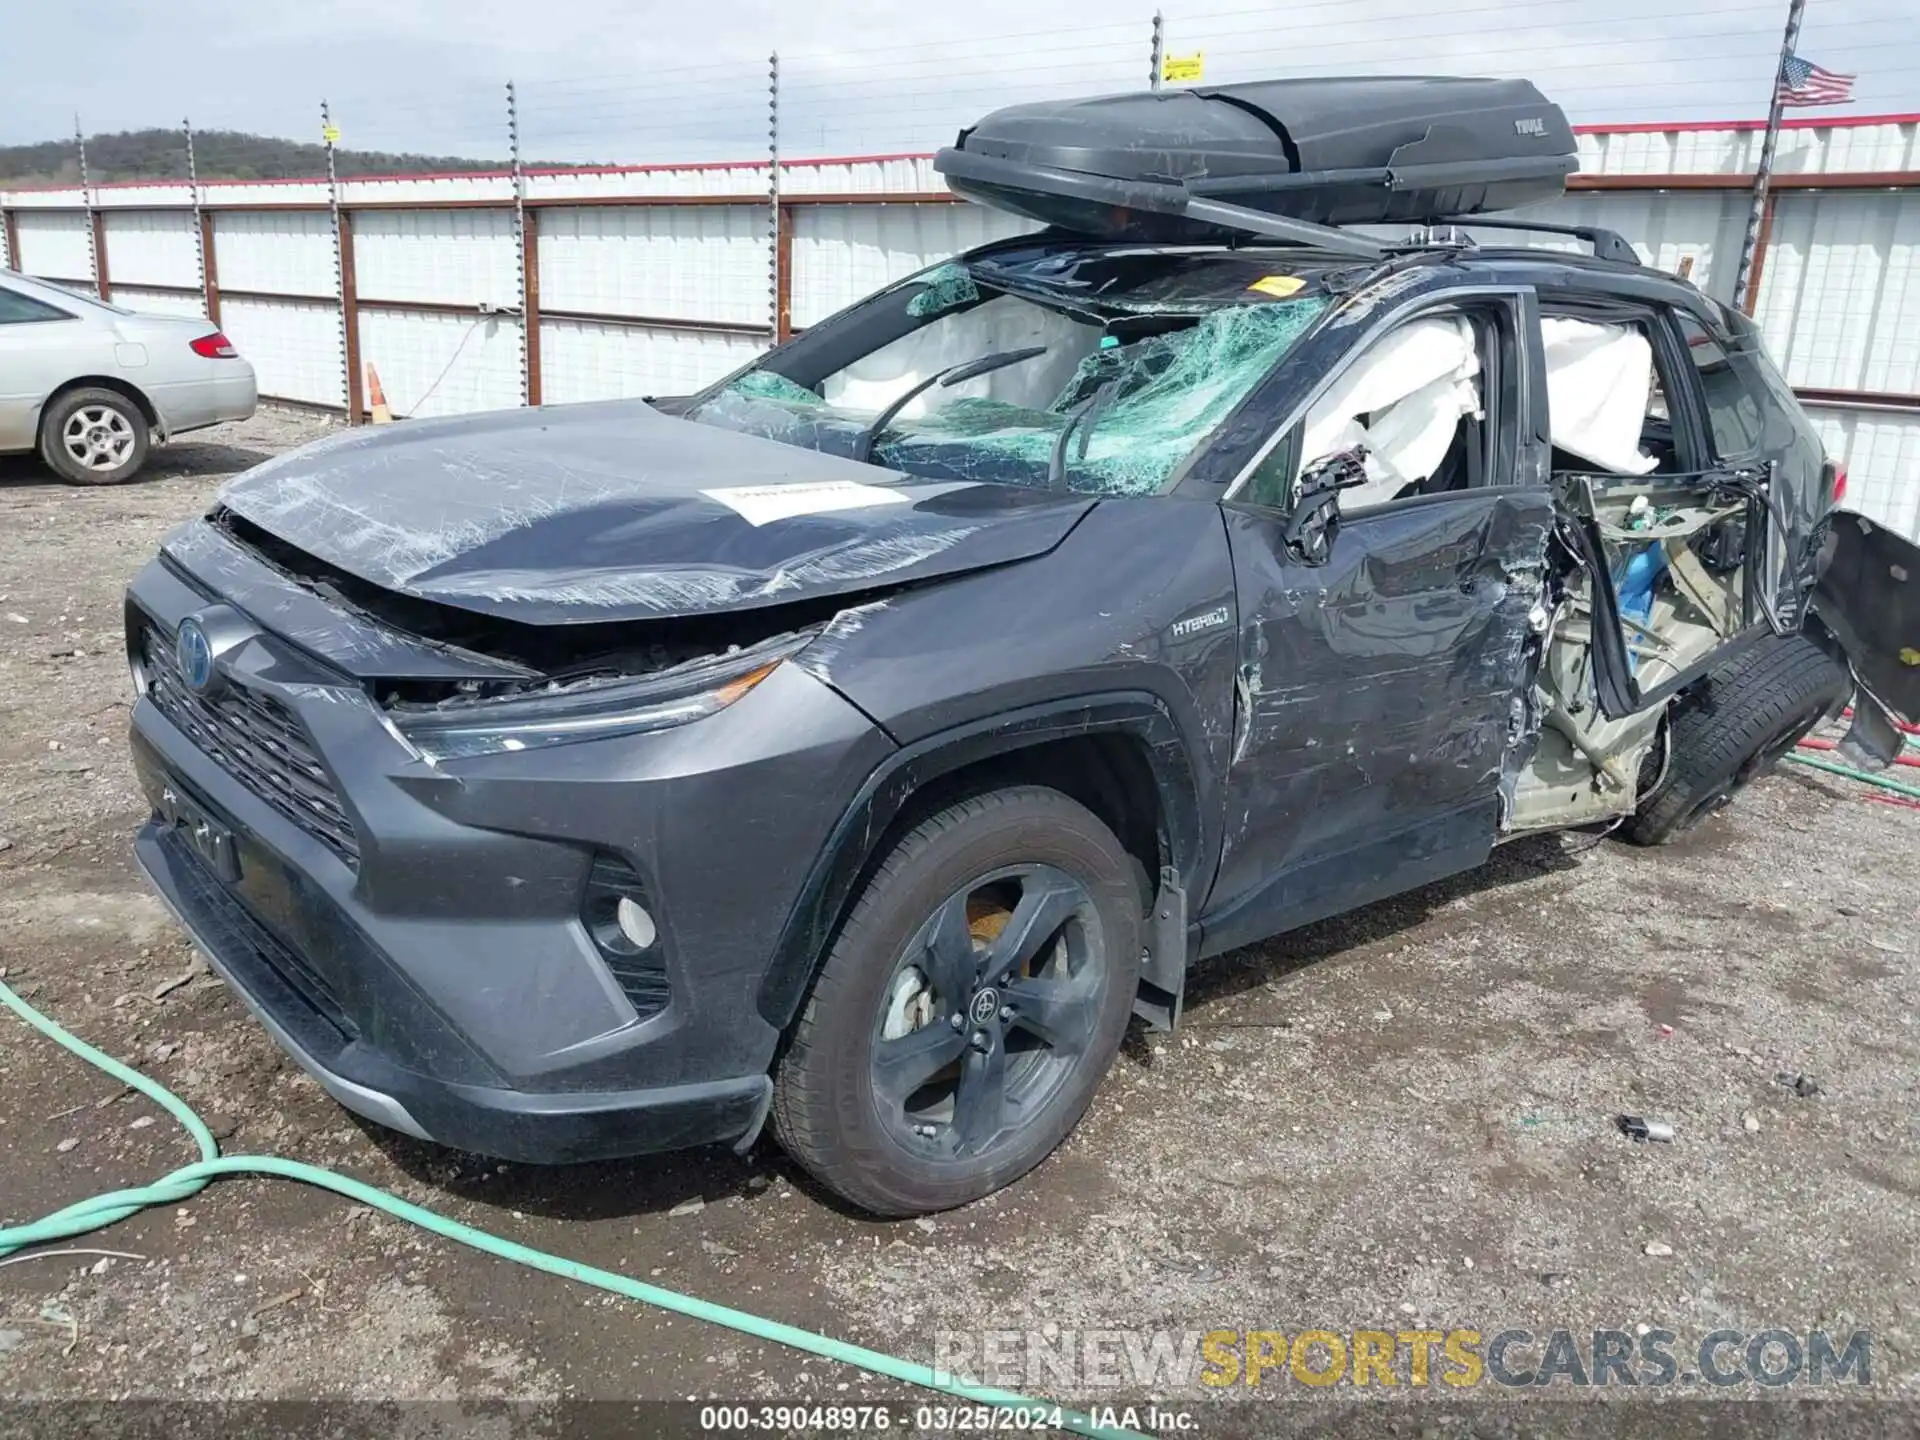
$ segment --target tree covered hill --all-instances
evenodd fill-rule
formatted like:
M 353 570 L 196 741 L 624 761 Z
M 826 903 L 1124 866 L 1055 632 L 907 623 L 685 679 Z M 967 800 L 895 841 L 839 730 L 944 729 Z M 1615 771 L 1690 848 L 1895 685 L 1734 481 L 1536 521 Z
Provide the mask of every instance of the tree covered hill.
M 238 131 L 210 130 L 193 134 L 197 168 L 201 179 L 323 178 L 327 172 L 324 146 Z M 89 178 L 95 182 L 131 180 L 185 180 L 187 171 L 183 132 L 156 128 L 89 136 L 86 143 Z M 79 181 L 76 143 L 69 138 L 28 145 L 0 146 L 0 186 L 74 185 Z M 336 168 L 341 177 L 381 174 L 425 174 L 505 168 L 505 159 L 438 156 L 345 149 L 336 150 Z

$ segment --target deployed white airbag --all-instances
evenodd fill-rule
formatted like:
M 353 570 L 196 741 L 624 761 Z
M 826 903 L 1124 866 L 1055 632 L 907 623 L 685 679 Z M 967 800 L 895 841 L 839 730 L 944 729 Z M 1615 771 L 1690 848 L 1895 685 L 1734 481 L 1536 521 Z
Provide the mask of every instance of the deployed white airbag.
M 991 354 L 1045 345 L 1049 353 L 951 388 L 917 397 L 901 412 L 902 420 L 920 419 L 961 395 L 1040 407 L 1073 379 L 1080 360 L 1095 348 L 1101 331 L 1083 321 L 1004 294 L 967 311 L 934 321 L 869 354 L 823 381 L 820 394 L 831 404 L 847 411 L 876 413 L 917 382 L 945 368 Z
M 1463 417 L 1480 413 L 1479 357 L 1472 326 L 1464 317 L 1452 316 L 1417 320 L 1394 331 L 1350 367 L 1314 406 L 1305 421 L 1302 454 L 1307 464 L 1356 445 L 1365 446 L 1368 483 L 1345 494 L 1343 510 L 1378 504 L 1432 475 L 1446 457 Z
M 1552 444 L 1608 472 L 1640 475 L 1653 470 L 1659 461 L 1640 452 L 1640 439 L 1649 408 L 1653 374 L 1650 342 L 1637 328 L 1556 317 L 1542 319 Z

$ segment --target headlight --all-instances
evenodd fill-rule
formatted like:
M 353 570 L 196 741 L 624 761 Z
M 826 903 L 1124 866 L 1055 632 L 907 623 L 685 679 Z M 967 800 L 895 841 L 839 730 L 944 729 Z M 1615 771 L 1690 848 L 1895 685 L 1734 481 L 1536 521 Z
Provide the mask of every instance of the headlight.
M 646 677 L 596 680 L 489 699 L 462 699 L 431 707 L 397 708 L 390 712 L 397 729 L 419 752 L 438 761 L 662 730 L 684 725 L 724 709 L 743 697 L 813 638 L 810 632 L 786 635 L 721 656 L 689 662 Z

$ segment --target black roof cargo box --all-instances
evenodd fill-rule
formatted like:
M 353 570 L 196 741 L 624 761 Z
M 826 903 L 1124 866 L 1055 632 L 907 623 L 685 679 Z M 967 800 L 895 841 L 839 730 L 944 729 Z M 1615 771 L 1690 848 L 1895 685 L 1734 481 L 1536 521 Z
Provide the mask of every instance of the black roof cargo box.
M 1527 81 L 1436 77 L 1283 80 L 1026 104 L 992 112 L 937 155 L 935 166 L 958 195 L 1067 230 L 1117 239 L 1160 241 L 1216 240 L 1239 233 L 1288 234 L 1285 223 L 1259 225 L 1258 216 L 1319 225 L 1413 222 L 1517 207 L 1558 197 L 1577 164 L 1575 138 L 1563 113 Z

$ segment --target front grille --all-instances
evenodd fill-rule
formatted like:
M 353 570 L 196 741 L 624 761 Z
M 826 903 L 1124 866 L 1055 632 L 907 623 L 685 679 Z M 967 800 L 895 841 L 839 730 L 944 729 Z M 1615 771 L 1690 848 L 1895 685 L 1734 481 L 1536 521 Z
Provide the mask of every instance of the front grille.
M 210 698 L 190 691 L 179 675 L 171 640 L 155 626 L 146 626 L 141 642 L 147 698 L 195 745 L 279 813 L 325 845 L 347 864 L 358 866 L 358 838 L 341 805 L 329 777 L 296 717 L 276 699 L 235 685 Z

